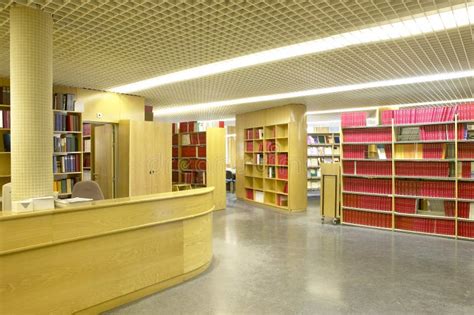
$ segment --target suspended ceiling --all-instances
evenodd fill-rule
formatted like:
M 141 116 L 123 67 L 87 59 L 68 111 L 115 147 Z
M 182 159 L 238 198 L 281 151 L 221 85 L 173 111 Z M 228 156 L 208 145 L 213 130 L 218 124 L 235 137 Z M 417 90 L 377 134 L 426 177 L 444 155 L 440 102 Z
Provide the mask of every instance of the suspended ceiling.
M 403 18 L 474 1 L 297 1 L 265 1 L 257 0 L 239 1 L 196 1 L 97 0 L 93 1 L 41 0 L 17 1 L 28 6 L 38 6 L 54 16 L 54 82 L 58 84 L 98 89 L 104 89 L 145 79 L 172 72 L 260 51 L 355 30 Z M 246 68 L 226 73 L 150 89 L 135 94 L 146 97 L 148 103 L 158 108 L 320 88 L 405 77 L 474 69 L 474 30 L 472 26 L 410 38 L 354 47 Z M 474 85 L 472 79 L 459 79 L 433 83 L 349 92 L 259 104 L 248 104 L 216 109 L 209 113 L 205 110 L 186 116 L 192 118 L 212 118 L 290 102 L 305 103 L 311 110 L 462 98 L 474 97 Z M 0 76 L 9 76 L 9 54 L 8 9 L 13 1 L 2 1 L 0 5 Z

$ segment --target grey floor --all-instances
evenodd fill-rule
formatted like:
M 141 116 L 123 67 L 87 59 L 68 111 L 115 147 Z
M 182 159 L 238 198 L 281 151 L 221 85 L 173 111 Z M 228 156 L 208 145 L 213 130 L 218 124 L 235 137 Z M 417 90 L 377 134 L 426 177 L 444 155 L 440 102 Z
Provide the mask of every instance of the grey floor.
M 474 314 L 474 242 L 451 240 L 447 239 L 342 226 L 322 225 L 318 213 L 317 199 L 310 199 L 310 207 L 306 213 L 289 215 L 250 206 L 243 202 L 230 199 L 227 210 L 214 213 L 214 260 L 208 271 L 193 280 L 109 312 L 111 314 L 332 314 L 339 313 L 388 314 Z

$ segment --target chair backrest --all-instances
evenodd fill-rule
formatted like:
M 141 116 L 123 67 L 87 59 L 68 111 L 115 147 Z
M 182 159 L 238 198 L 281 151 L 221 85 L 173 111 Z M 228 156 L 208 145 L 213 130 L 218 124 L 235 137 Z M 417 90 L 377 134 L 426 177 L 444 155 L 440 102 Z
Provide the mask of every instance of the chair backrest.
M 231 171 L 227 170 L 226 171 L 226 179 L 233 179 L 233 175 Z
M 99 185 L 96 182 L 92 181 L 82 181 L 77 183 L 76 183 L 73 188 L 72 195 L 73 199 L 74 197 L 89 198 L 95 200 L 103 200 L 104 196 Z

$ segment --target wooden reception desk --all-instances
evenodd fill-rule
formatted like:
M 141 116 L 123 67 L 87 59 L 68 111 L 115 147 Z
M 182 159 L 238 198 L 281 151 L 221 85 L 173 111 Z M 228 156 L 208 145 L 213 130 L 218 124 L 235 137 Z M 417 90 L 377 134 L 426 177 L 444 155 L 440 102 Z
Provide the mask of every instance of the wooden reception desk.
M 214 208 L 213 187 L 192 190 L 93 202 L 82 206 L 17 214 L 7 213 L 0 214 L 0 314 L 46 314 L 97 313 L 134 300 L 187 280 L 204 271 L 212 261 L 212 212 Z

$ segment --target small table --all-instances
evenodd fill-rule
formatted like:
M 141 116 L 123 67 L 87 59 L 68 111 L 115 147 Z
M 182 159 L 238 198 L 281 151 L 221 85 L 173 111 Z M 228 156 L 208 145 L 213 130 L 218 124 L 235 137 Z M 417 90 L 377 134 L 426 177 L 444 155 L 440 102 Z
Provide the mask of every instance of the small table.
M 179 191 L 188 190 L 192 189 L 192 188 L 191 184 L 173 184 L 172 187 L 172 191 Z

